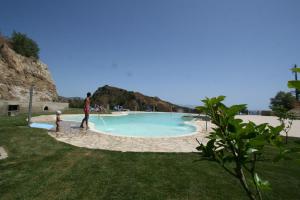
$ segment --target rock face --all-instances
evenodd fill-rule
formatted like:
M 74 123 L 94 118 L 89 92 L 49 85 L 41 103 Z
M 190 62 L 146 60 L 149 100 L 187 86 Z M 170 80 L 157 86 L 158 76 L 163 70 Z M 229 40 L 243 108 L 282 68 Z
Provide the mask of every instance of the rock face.
M 56 87 L 49 71 L 47 65 L 38 60 L 32 58 L 28 58 L 18 54 L 10 48 L 9 44 L 2 39 L 0 42 L 0 100 L 7 100 L 28 101 L 29 95 L 29 90 L 32 84 L 34 85 L 34 90 L 33 101 L 56 101 L 58 96 L 57 94 Z
M 95 103 L 99 105 L 104 105 L 104 106 L 108 105 L 111 107 L 115 105 L 119 105 L 131 110 L 141 110 L 139 111 L 151 110 L 167 112 L 173 111 L 174 112 L 180 111 L 185 112 L 193 112 L 193 109 L 188 108 L 176 105 L 162 100 L 157 97 L 152 97 L 144 95 L 138 92 L 129 91 L 119 88 L 106 85 L 104 87 L 100 87 L 96 90 L 92 96 L 92 103 Z

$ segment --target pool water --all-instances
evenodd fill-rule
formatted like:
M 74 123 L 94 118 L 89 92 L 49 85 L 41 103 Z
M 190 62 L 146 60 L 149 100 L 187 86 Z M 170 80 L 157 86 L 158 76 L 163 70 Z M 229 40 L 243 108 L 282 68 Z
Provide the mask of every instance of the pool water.
M 109 116 L 91 115 L 89 121 L 94 124 L 94 129 L 97 131 L 113 135 L 122 136 L 145 137 L 163 137 L 180 136 L 193 134 L 196 130 L 196 127 L 194 125 L 187 123 L 192 119 L 183 117 L 187 115 L 182 113 L 130 113 L 127 115 L 113 116 Z M 80 122 L 84 115 L 64 115 L 62 120 Z
M 30 127 L 35 128 L 47 129 L 48 130 L 52 129 L 54 126 L 55 125 L 44 123 L 32 123 L 31 122 Z

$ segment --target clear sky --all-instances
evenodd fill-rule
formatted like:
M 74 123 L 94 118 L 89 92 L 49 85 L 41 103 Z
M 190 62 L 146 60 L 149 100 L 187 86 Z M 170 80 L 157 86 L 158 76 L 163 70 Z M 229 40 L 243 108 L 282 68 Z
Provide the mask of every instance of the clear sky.
M 57 86 L 59 94 L 63 96 L 84 96 L 87 91 L 94 91 L 100 86 L 107 84 L 139 92 L 152 96 L 156 96 L 174 103 L 196 105 L 206 96 L 210 97 L 220 95 L 227 96 L 227 104 L 242 103 L 247 103 L 250 109 L 267 109 L 271 98 L 280 90 L 289 91 L 286 85 L 287 81 L 293 77 L 288 69 L 295 64 L 300 64 L 300 0 L 161 0 L 112 0 L 100 1 L 53 0 L 49 1 L 35 0 L 0 0 L 1 5 L 0 20 L 0 32 L 7 36 L 14 30 L 25 33 L 39 43 L 41 60 L 48 65 Z

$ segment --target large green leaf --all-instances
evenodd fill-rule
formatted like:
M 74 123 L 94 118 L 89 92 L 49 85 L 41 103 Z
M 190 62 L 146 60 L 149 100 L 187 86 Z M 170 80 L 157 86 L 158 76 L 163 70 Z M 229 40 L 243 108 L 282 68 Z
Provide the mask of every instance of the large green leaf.
M 203 106 L 197 106 L 195 109 L 201 113 L 205 111 L 205 107 Z
M 292 158 L 289 153 L 292 151 L 286 149 L 284 150 L 283 150 L 273 158 L 273 162 L 277 162 L 281 160 L 291 160 Z
M 233 116 L 237 114 L 243 110 L 247 108 L 245 104 L 240 104 L 242 105 L 234 105 L 230 107 L 229 108 L 227 111 L 227 113 L 229 116 Z
M 291 68 L 291 71 L 294 72 L 300 73 L 300 68 Z
M 288 86 L 289 88 L 293 88 L 300 89 L 300 81 L 288 81 Z
M 258 151 L 258 150 L 254 148 L 250 148 L 247 150 L 247 154 L 252 154 Z
M 258 147 L 262 146 L 266 144 L 266 139 L 262 136 L 258 136 L 254 139 L 252 139 L 249 141 L 249 145 L 251 145 L 253 147 Z
M 270 183 L 267 181 L 262 180 L 258 175 L 259 174 L 255 173 L 254 178 L 255 181 L 257 186 L 261 189 L 270 189 Z
M 280 133 L 284 128 L 284 126 L 282 125 L 280 125 L 275 127 L 269 126 L 268 126 L 271 131 L 272 134 L 275 135 L 279 135 Z

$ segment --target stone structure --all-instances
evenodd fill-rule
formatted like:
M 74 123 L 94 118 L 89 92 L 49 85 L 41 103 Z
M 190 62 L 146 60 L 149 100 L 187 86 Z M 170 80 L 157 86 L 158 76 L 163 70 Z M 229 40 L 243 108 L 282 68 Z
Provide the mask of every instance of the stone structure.
M 19 113 L 24 113 L 28 112 L 29 102 L 24 101 L 4 100 L 0 100 L 0 115 L 15 115 Z M 67 109 L 69 105 L 68 103 L 64 103 L 54 102 L 45 101 L 43 102 L 33 102 L 32 107 L 32 112 L 35 113 L 41 113 L 54 112 L 58 110 L 63 110 Z

